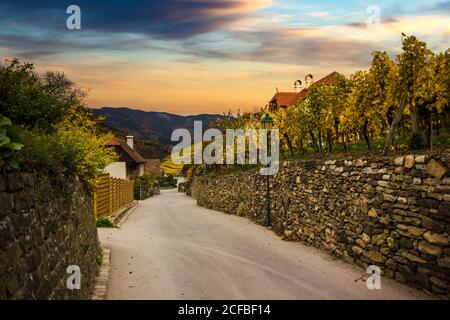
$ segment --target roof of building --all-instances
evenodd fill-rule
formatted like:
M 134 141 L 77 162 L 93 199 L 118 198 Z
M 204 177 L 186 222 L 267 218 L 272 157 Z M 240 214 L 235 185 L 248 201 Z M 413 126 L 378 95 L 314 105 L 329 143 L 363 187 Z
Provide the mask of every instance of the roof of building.
M 337 79 L 339 74 L 338 72 L 332 72 L 332 73 L 322 78 L 313 84 L 319 84 L 332 85 L 337 83 Z
M 305 88 L 301 90 L 297 95 L 294 101 L 293 100 L 294 104 L 295 104 L 299 102 L 304 100 L 307 96 L 307 92 L 309 91 Z
M 134 161 L 137 163 L 145 163 L 146 161 L 141 155 L 127 144 L 126 141 L 116 137 L 112 137 L 106 144 L 108 146 L 112 146 L 121 148 L 123 151 L 125 153 Z
M 271 101 L 276 101 L 276 103 L 280 106 L 289 106 L 296 98 L 298 94 L 297 92 L 277 92 L 274 96 Z
M 144 169 L 145 173 L 153 173 L 155 177 L 161 177 L 162 175 L 160 165 L 160 160 L 158 159 L 145 159 Z
M 300 102 L 304 100 L 307 96 L 308 89 L 304 88 L 299 92 L 277 92 L 271 100 L 271 103 L 276 103 L 278 107 L 289 106 L 295 105 Z M 337 83 L 337 78 L 339 74 L 338 72 L 333 72 L 328 75 L 313 83 L 312 85 L 332 85 Z

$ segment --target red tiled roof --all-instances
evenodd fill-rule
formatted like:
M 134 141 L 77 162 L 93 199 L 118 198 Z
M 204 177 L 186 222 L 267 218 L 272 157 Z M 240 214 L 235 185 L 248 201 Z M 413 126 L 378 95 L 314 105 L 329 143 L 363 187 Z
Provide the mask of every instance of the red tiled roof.
M 300 102 L 304 100 L 307 96 L 308 89 L 304 88 L 299 92 L 282 92 L 276 93 L 274 97 L 272 98 L 271 103 L 275 103 L 276 101 L 278 107 L 289 106 L 295 105 Z M 337 78 L 340 73 L 334 72 L 330 74 L 313 83 L 312 85 L 332 85 L 337 83 Z
M 306 89 L 302 89 L 297 95 L 294 101 L 293 100 L 294 104 L 295 104 L 299 102 L 304 100 L 307 96 L 307 95 L 308 90 Z
M 291 102 L 297 97 L 297 93 L 295 92 L 279 92 L 275 94 L 271 101 L 272 102 L 276 102 L 278 106 L 287 106 L 291 105 Z
M 137 163 L 144 163 L 145 159 L 136 151 L 129 146 L 125 141 L 116 137 L 112 137 L 106 144 L 108 146 L 120 147 L 125 153 L 129 156 Z
M 145 173 L 153 173 L 155 177 L 162 177 L 160 165 L 160 160 L 158 159 L 146 159 L 146 161 L 144 165 L 144 169 Z
M 318 84 L 333 85 L 337 83 L 337 78 L 339 74 L 340 73 L 334 72 L 328 75 L 313 84 Z
M 120 146 L 120 143 L 116 137 L 113 137 L 107 141 L 106 145 L 109 146 Z

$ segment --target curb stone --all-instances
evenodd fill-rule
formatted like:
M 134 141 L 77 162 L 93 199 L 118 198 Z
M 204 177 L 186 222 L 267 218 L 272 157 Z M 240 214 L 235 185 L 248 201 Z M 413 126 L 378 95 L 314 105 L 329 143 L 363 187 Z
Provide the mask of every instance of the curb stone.
M 98 276 L 96 277 L 95 284 L 95 288 L 91 300 L 106 300 L 108 291 L 108 283 L 110 272 L 110 260 L 111 252 L 109 248 L 102 248 L 103 257 L 103 261 L 100 267 Z
M 134 210 L 138 205 L 140 203 L 136 202 L 131 206 L 127 208 L 116 217 L 113 221 L 117 228 L 120 228 L 124 222 L 125 222 L 128 217 Z

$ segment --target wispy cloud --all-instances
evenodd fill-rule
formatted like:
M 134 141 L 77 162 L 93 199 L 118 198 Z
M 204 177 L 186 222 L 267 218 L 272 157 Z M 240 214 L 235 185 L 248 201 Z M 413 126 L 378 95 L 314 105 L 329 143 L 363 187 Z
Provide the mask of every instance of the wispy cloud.
M 109 33 L 124 32 L 142 34 L 159 38 L 176 39 L 181 39 L 214 31 L 219 29 L 234 21 L 241 19 L 249 12 L 262 8 L 270 4 L 270 0 L 217 0 L 213 1 L 201 0 L 163 0 L 147 1 L 143 0 L 115 1 L 100 1 L 78 0 L 77 5 L 82 9 L 83 25 L 86 30 L 107 32 Z M 35 2 L 16 0 L 3 0 L 0 6 L 0 18 L 3 23 L 12 26 L 25 25 L 49 29 L 63 31 L 65 27 L 66 9 L 70 3 L 66 1 L 46 0 Z
M 450 1 L 441 1 L 439 2 L 434 4 L 428 7 L 429 9 L 429 10 L 433 11 L 450 12 Z
M 329 12 L 321 11 L 316 11 L 314 12 L 309 12 L 305 14 L 307 16 L 316 18 L 320 18 L 329 17 L 330 15 L 330 13 Z
M 66 30 L 66 8 L 73 2 L 66 0 L 44 0 L 37 2 L 18 0 L 0 0 L 0 57 L 18 56 L 37 63 L 41 68 L 64 71 L 85 87 L 92 88 L 89 103 L 94 106 L 109 105 L 126 105 L 151 109 L 167 108 L 172 112 L 209 112 L 214 105 L 217 112 L 230 107 L 251 108 L 265 104 L 275 87 L 286 90 L 292 89 L 292 80 L 309 72 L 318 77 L 335 70 L 348 74 L 369 65 L 373 50 L 387 50 L 392 56 L 399 52 L 401 32 L 413 34 L 428 42 L 432 50 L 441 51 L 448 47 L 450 32 L 449 1 L 397 0 L 394 4 L 387 0 L 377 1 L 381 8 L 381 30 L 369 30 L 366 25 L 368 1 L 322 0 L 307 1 L 287 0 L 163 0 L 95 1 L 81 0 L 73 1 L 82 9 L 82 30 L 73 32 Z

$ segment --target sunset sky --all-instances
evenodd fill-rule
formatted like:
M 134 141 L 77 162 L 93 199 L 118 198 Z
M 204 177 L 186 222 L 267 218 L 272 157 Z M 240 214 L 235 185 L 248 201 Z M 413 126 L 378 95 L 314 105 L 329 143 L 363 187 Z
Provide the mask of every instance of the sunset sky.
M 69 77 L 90 91 L 87 102 L 90 107 L 122 106 L 149 111 L 162 111 L 182 114 L 213 113 L 239 109 L 252 110 L 266 104 L 278 87 L 280 91 L 293 91 L 293 81 L 311 73 L 317 79 L 333 71 L 349 74 L 369 66 L 372 50 L 386 50 L 393 56 L 400 51 L 401 32 L 415 35 L 427 42 L 434 51 L 442 51 L 450 47 L 450 1 L 417 1 L 413 0 L 377 1 L 225 0 L 96 1 L 78 0 L 66 1 L 56 0 L 42 1 L 0 0 L 0 59 L 19 57 L 24 61 L 35 63 L 38 70 L 56 70 L 65 72 Z M 81 8 L 81 30 L 71 31 L 66 28 L 67 6 L 75 4 Z M 381 10 L 381 29 L 369 29 L 366 22 L 369 16 L 366 9 L 371 5 L 377 5 Z

